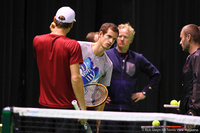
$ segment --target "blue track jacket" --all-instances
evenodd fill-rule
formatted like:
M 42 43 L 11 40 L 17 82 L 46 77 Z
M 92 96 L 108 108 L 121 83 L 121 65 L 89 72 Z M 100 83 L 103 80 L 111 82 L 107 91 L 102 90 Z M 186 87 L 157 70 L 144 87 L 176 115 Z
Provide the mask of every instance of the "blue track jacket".
M 157 87 L 160 81 L 161 76 L 160 73 L 155 66 L 148 61 L 143 55 L 130 50 L 125 54 L 118 53 L 118 52 L 115 46 L 114 48 L 107 50 L 106 52 L 113 64 L 113 71 L 112 75 L 111 84 L 109 88 L 108 86 L 109 97 L 111 98 L 111 102 L 105 106 L 105 110 L 112 111 L 136 111 L 137 109 L 137 103 L 134 102 L 131 98 L 132 93 L 138 92 L 137 91 L 137 82 L 139 75 L 142 72 L 149 76 L 149 80 L 148 84 L 144 87 L 142 91 L 146 92 L 147 96 L 155 87 Z

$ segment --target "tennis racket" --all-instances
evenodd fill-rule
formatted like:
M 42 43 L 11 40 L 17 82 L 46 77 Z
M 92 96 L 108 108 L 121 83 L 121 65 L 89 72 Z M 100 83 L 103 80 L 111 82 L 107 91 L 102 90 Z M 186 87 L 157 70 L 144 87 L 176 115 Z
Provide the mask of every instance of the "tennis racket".
M 105 102 L 108 96 L 108 92 L 107 88 L 103 85 L 98 83 L 91 83 L 84 86 L 84 94 L 86 107 L 95 107 L 99 106 Z
M 93 133 L 89 124 L 87 122 L 85 125 L 84 123 L 84 128 L 86 131 L 86 133 Z M 80 110 L 80 108 L 79 108 L 76 100 L 73 100 L 72 103 L 73 107 L 74 105 L 75 110 Z

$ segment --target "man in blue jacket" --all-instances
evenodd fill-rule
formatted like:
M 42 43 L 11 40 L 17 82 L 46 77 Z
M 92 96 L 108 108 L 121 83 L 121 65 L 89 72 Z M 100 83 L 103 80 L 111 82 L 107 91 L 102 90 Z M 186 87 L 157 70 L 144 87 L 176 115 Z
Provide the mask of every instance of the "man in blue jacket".
M 107 54 L 111 60 L 113 64 L 113 70 L 110 87 L 108 87 L 109 96 L 107 100 L 107 105 L 106 103 L 104 111 L 116 111 L 133 112 L 137 111 L 137 102 L 146 98 L 146 97 L 153 89 L 157 87 L 160 81 L 161 76 L 160 73 L 155 66 L 146 59 L 143 55 L 130 50 L 129 51 L 129 47 L 133 40 L 135 33 L 134 29 L 133 29 L 129 23 L 125 23 L 127 24 L 122 24 L 118 26 L 119 31 L 119 35 L 117 39 L 117 43 L 116 47 L 113 48 L 106 51 Z M 142 72 L 146 74 L 149 78 L 149 82 L 148 83 L 143 89 L 141 92 L 138 92 L 137 87 L 137 81 L 139 76 Z M 119 129 L 119 127 L 117 126 L 109 126 L 111 125 L 119 124 L 120 125 L 125 125 L 123 124 L 128 125 L 124 123 L 118 123 L 114 122 L 104 121 L 103 126 L 107 128 L 109 131 L 109 127 L 110 127 L 111 132 L 113 130 L 117 130 L 120 132 L 124 129 Z M 127 130 L 134 130 L 132 128 L 128 129 L 127 128 L 127 126 L 124 128 Z M 115 128 L 117 129 L 112 129 Z

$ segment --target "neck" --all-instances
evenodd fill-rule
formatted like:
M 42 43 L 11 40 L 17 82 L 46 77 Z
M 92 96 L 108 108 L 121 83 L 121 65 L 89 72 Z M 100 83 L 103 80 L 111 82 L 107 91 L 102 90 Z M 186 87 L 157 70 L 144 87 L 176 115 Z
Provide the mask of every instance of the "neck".
M 190 53 L 190 55 L 197 51 L 198 48 L 200 48 L 200 45 L 190 45 L 189 55 Z
M 117 51 L 120 53 L 127 53 L 128 49 L 124 49 L 120 48 L 117 46 Z
M 93 43 L 92 45 L 92 49 L 95 55 L 99 57 L 103 56 L 104 53 L 106 49 L 105 49 L 97 42 L 98 43 Z
M 64 28 L 66 29 L 61 28 L 57 28 L 57 27 L 50 33 L 53 34 L 62 35 L 66 36 L 67 34 L 70 30 L 70 28 Z

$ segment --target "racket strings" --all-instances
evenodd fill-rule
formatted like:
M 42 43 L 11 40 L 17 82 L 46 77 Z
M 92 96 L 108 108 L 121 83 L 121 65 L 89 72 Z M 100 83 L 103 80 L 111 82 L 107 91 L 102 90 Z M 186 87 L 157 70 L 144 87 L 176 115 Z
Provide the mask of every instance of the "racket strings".
M 98 85 L 88 85 L 86 86 L 85 87 L 85 101 L 87 106 L 97 106 L 103 103 L 107 97 L 107 93 L 106 89 L 102 86 Z

